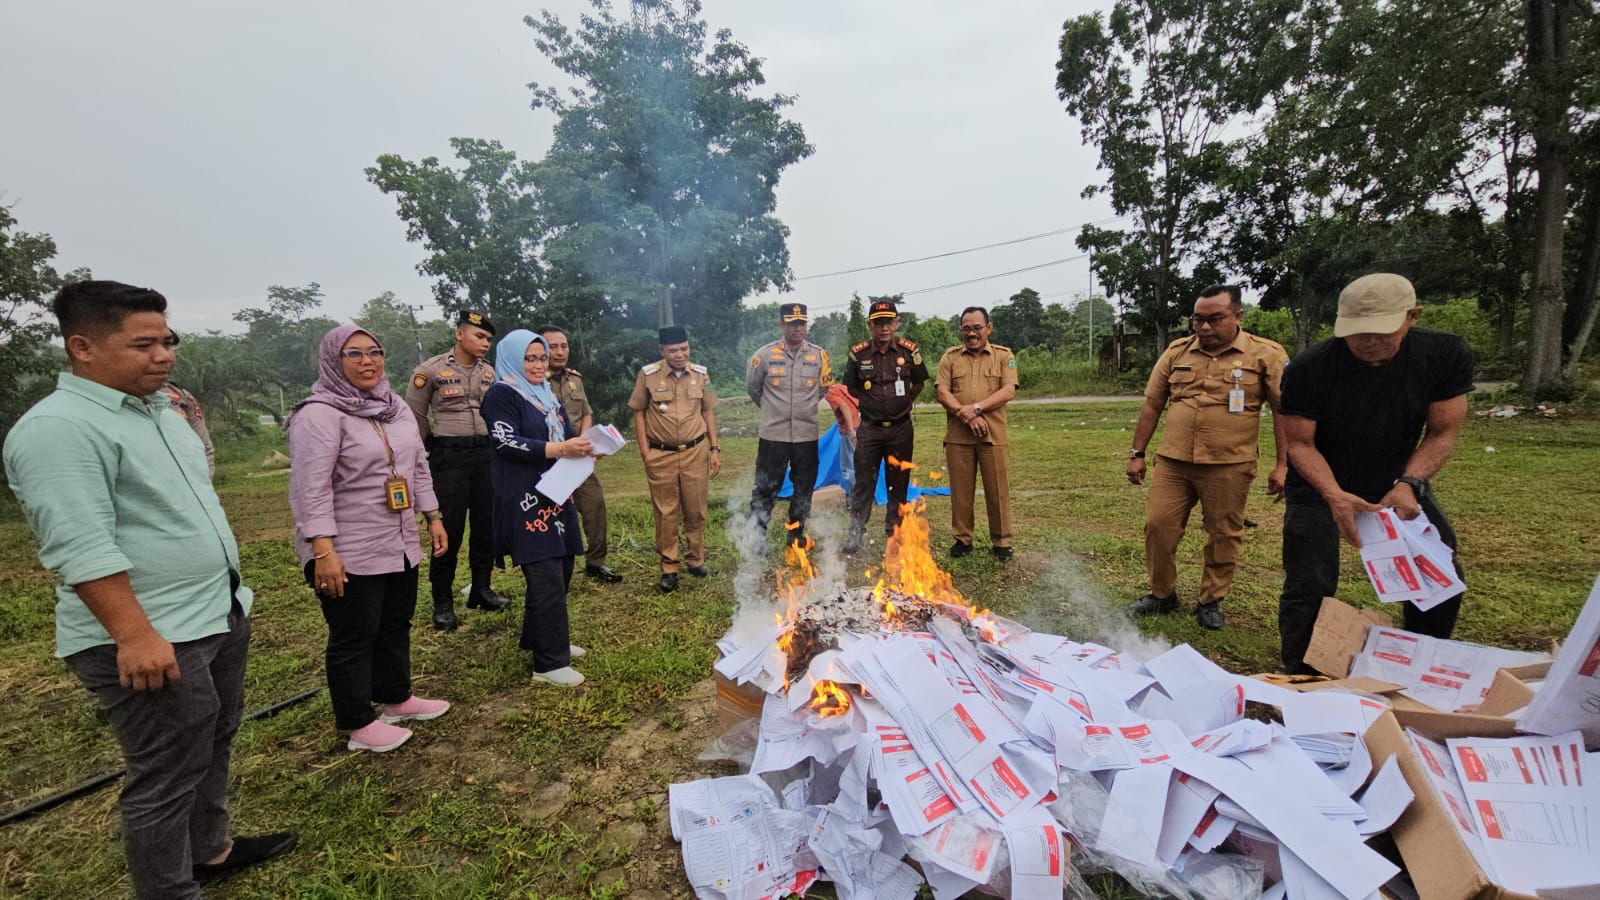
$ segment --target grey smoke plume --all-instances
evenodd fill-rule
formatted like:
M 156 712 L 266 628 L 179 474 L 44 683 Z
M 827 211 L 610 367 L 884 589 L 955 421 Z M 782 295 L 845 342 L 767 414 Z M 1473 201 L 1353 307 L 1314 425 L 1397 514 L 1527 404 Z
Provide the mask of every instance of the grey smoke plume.
M 729 635 L 734 640 L 742 643 L 754 638 L 786 611 L 786 602 L 775 597 L 775 575 L 784 565 L 783 551 L 771 549 L 768 534 L 758 529 L 753 516 L 748 513 L 750 482 L 742 482 L 735 485 L 726 498 L 726 534 L 738 554 L 739 562 L 733 579 L 736 607 Z M 809 585 L 808 596 L 834 592 L 846 586 L 848 561 L 837 552 L 848 526 L 841 510 L 818 509 L 814 506 L 808 524 L 808 531 L 816 545 L 808 555 L 817 575 Z M 772 516 L 776 522 L 786 521 L 786 501 L 780 500 Z
M 1120 651 L 1141 661 L 1151 659 L 1171 648 L 1171 644 L 1162 638 L 1143 634 L 1134 624 L 1124 605 L 1110 597 L 1073 557 L 1064 554 L 1053 558 L 1051 565 L 1039 578 L 1018 589 L 1021 596 L 1021 612 L 1014 617 L 1033 630 L 1061 635 L 1079 642 L 1091 641 Z

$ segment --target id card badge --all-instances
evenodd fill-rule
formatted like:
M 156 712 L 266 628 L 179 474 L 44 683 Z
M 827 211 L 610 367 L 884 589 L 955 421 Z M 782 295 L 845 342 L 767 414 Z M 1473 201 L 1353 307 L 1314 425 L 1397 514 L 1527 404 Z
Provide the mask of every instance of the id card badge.
M 1245 391 L 1239 387 L 1235 387 L 1228 392 L 1228 409 L 1230 413 L 1241 413 L 1245 412 Z
M 385 481 L 386 500 L 388 507 L 391 511 L 400 512 L 411 508 L 412 502 L 408 484 L 404 477 L 396 475 Z
M 895 382 L 895 396 L 902 397 L 906 395 L 906 386 L 903 379 L 897 379 Z

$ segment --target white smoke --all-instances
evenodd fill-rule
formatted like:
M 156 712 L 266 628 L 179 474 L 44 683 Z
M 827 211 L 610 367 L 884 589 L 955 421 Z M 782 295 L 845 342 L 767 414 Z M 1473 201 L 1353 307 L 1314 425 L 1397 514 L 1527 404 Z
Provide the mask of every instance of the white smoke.
M 784 565 L 783 550 L 774 548 L 767 532 L 761 531 L 749 511 L 750 494 L 747 483 L 733 487 L 726 499 L 726 534 L 740 558 L 733 579 L 736 607 L 728 637 L 741 644 L 754 639 L 786 611 L 787 603 L 776 597 L 776 574 Z M 849 524 L 841 510 L 819 509 L 814 505 L 806 527 L 815 545 L 808 555 L 817 576 L 808 584 L 807 595 L 824 595 L 845 588 L 849 561 L 838 553 Z M 787 500 L 779 499 L 771 517 L 780 524 L 787 521 Z
M 1143 634 L 1133 622 L 1125 603 L 1112 599 L 1071 555 L 1056 556 L 1037 579 L 1016 588 L 1020 601 L 1020 613 L 1013 617 L 1034 630 L 1061 635 L 1075 641 L 1099 643 L 1142 661 L 1154 658 L 1173 646 L 1162 637 Z

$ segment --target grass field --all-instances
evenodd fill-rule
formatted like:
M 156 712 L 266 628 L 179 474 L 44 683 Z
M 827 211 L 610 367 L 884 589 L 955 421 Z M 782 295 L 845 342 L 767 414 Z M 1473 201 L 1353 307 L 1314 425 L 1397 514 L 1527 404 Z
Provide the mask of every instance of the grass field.
M 657 594 L 650 511 L 640 466 L 631 450 L 600 465 L 611 517 L 612 563 L 628 580 L 613 588 L 578 579 L 570 602 L 574 640 L 592 651 L 580 666 L 591 680 L 577 692 L 532 686 L 515 639 L 521 613 L 468 614 L 461 633 L 438 635 L 421 615 L 412 635 L 417 691 L 457 703 L 448 717 L 419 725 L 410 744 L 385 756 L 347 753 L 334 731 L 326 694 L 241 730 L 233 762 L 235 825 L 244 832 L 293 827 L 303 840 L 295 855 L 212 891 L 217 897 L 668 897 L 688 894 L 665 818 L 667 783 L 725 770 L 694 758 L 717 733 L 708 669 L 733 608 L 734 552 L 722 532 L 729 505 L 747 499 L 755 451 L 747 406 L 725 411 L 725 471 L 714 483 L 709 580 L 686 579 L 677 594 Z M 1473 417 L 1437 487 L 1458 529 L 1470 588 L 1458 636 L 1507 646 L 1542 647 L 1566 633 L 1600 565 L 1600 418 L 1486 420 Z M 1127 486 L 1121 471 L 1137 406 L 1018 406 L 1011 411 L 1017 558 L 1003 566 L 983 552 L 949 564 L 957 585 L 981 603 L 1042 629 L 1126 643 L 1137 639 L 1117 608 L 1143 591 L 1142 490 Z M 31 536 L 7 498 L 0 512 L 0 809 L 12 809 L 118 765 L 115 745 L 88 697 L 53 657 L 50 578 L 37 567 Z M 254 475 L 264 443 L 225 451 L 217 485 L 243 550 L 245 580 L 258 592 L 246 707 L 253 710 L 321 684 L 322 620 L 294 565 L 283 474 Z M 128 890 L 118 843 L 113 788 L 0 830 L 0 896 L 123 897 Z M 1146 624 L 1152 639 L 1188 642 L 1236 672 L 1274 667 L 1281 514 L 1257 485 L 1248 513 L 1254 521 L 1221 633 L 1202 632 L 1185 613 Z M 942 412 L 918 412 L 918 460 L 942 468 Z M 1200 538 L 1192 533 L 1183 543 L 1180 594 L 1190 598 L 1198 585 Z M 1372 605 L 1372 593 L 1347 553 L 1343 596 Z M 938 550 L 948 545 L 948 502 L 937 497 L 928 504 Z M 842 531 L 837 510 L 821 504 L 816 532 Z M 499 572 L 496 587 L 520 598 L 520 577 Z

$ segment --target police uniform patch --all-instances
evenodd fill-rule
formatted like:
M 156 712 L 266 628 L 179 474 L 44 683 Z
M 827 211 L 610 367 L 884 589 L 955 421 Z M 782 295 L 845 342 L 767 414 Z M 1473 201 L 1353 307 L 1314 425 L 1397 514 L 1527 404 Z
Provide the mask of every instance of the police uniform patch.
M 439 373 L 439 377 L 444 378 L 450 378 L 455 376 L 455 372 L 450 369 L 444 369 Z
M 1008 369 L 1009 368 L 1013 369 L 1017 368 L 1016 360 L 1014 357 L 1007 360 Z
M 923 362 L 923 358 L 920 350 L 913 352 L 912 360 L 914 365 L 921 365 Z
M 419 389 L 426 388 L 428 381 L 428 377 L 424 374 L 419 372 L 415 374 L 412 383 L 415 388 Z

